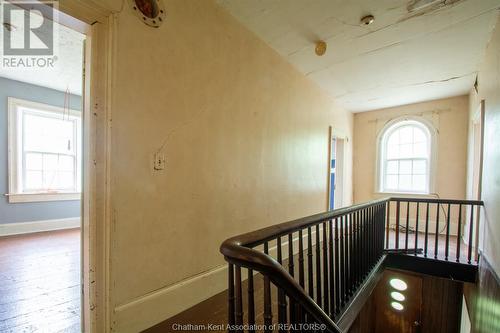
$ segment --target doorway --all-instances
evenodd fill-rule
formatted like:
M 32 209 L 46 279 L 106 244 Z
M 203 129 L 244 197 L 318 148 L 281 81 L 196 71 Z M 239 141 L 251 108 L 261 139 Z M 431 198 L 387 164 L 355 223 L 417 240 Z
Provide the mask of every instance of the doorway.
M 0 274 L 4 277 L 0 291 L 0 331 L 82 332 L 82 327 L 82 198 L 83 188 L 82 175 L 86 172 L 83 149 L 85 82 L 83 75 L 85 56 L 85 41 L 89 26 L 75 19 L 68 19 L 67 15 L 57 15 L 56 10 L 43 4 L 38 8 L 33 4 L 12 3 L 9 8 L 3 7 L 2 23 L 3 35 L 8 35 L 12 48 L 30 49 L 30 39 L 26 39 L 27 21 L 41 30 L 36 33 L 31 32 L 31 41 L 35 40 L 38 48 L 46 47 L 52 51 L 51 56 L 37 61 L 37 66 L 23 67 L 22 56 L 16 66 L 2 67 L 0 71 L 1 124 L 8 135 L 0 151 L 8 162 L 8 168 L 0 171 L 5 173 L 6 184 L 0 184 L 7 195 L 1 203 L 0 236 Z
M 479 106 L 472 119 L 472 159 L 472 182 L 469 195 L 470 199 L 475 200 L 481 200 L 482 178 L 483 155 L 484 137 L 484 123 L 485 101 L 481 100 Z M 467 245 L 472 238 L 476 260 L 478 259 L 478 251 L 482 248 L 483 234 L 480 230 L 480 211 L 475 212 L 474 216 L 475 220 L 474 222 L 475 228 L 471 239 L 470 237 L 470 209 L 467 213 L 468 218 L 465 223 L 464 234 L 464 241 Z
M 328 195 L 328 210 L 333 210 L 343 206 L 344 171 L 345 140 L 345 138 L 334 135 L 332 127 L 330 127 L 329 134 L 329 150 Z

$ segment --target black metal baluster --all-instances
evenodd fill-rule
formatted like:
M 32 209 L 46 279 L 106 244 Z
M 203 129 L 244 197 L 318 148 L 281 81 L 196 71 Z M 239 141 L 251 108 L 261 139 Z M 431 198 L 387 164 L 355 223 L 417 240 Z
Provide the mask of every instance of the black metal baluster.
M 289 233 L 291 234 L 288 234 L 288 262 L 289 274 L 293 277 L 295 276 L 294 267 L 294 260 L 293 239 L 293 233 Z M 292 298 L 289 298 L 289 313 L 290 323 L 296 323 L 295 302 Z
M 450 212 L 451 214 L 450 208 L 450 204 L 448 204 L 447 214 L 446 225 L 446 232 L 445 251 L 445 260 L 448 261 L 449 247 L 450 228 Z M 458 237 L 457 240 L 458 242 Z
M 396 233 L 395 237 L 396 239 L 396 243 L 395 248 L 398 249 L 399 249 L 399 227 L 400 209 L 400 201 L 397 201 L 396 204 Z
M 473 234 L 474 210 L 474 206 L 475 205 L 471 204 L 470 218 L 469 235 L 468 254 L 468 263 L 471 264 L 472 250 L 473 243 L 472 242 Z
M 390 242 L 390 233 L 389 235 L 390 227 L 390 211 L 391 201 L 388 201 L 387 204 L 387 214 L 386 221 L 385 240 L 386 248 L 389 249 L 390 247 L 389 240 Z
M 302 288 L 306 287 L 305 286 L 304 275 L 304 261 L 303 234 L 303 229 L 299 230 L 299 260 L 298 258 L 299 266 L 299 283 Z
M 347 303 L 349 292 L 350 285 L 349 284 L 349 255 L 350 257 L 349 248 L 349 214 L 345 215 L 344 216 L 344 263 L 345 285 L 345 292 L 344 290 L 345 298 L 345 303 Z
M 459 262 L 460 260 L 460 251 L 461 235 L 462 214 L 462 204 L 459 205 L 459 210 L 457 236 L 457 245 L 456 258 L 456 262 Z
M 427 257 L 428 251 L 428 237 L 429 219 L 429 210 L 430 212 L 429 202 L 427 202 L 426 207 L 426 217 L 425 226 L 424 245 L 424 257 Z
M 264 332 L 267 333 L 272 332 L 271 328 L 272 322 L 272 312 L 271 293 L 270 278 L 266 275 L 264 275 L 264 316 L 263 314 L 265 328 Z M 265 254 L 269 254 L 268 242 L 264 242 L 264 252 Z
M 354 250 L 353 243 L 354 245 L 353 234 L 353 213 L 349 214 L 349 295 L 353 295 L 355 290 L 354 271 L 354 267 L 353 263 L 354 259 Z
M 289 273 L 293 278 L 294 276 L 294 260 L 293 241 L 293 233 L 290 233 L 288 236 L 288 263 Z
M 325 313 L 329 313 L 329 288 L 328 282 L 329 284 L 329 278 L 328 273 L 329 275 L 328 262 L 328 251 L 327 228 L 327 223 L 323 221 L 322 227 L 323 225 L 323 309 Z
M 340 284 L 340 270 L 339 272 L 340 262 L 339 264 L 340 259 L 339 250 L 340 252 L 339 235 L 339 219 L 337 216 L 335 219 L 335 288 L 336 304 L 335 309 L 336 307 L 336 314 L 340 313 L 340 302 L 341 296 L 340 298 L 341 293 Z
M 285 324 L 287 319 L 286 312 L 286 296 L 284 290 L 278 287 L 278 322 L 282 324 Z M 277 257 L 278 261 L 282 266 L 282 247 L 281 236 L 277 236 Z M 281 328 L 280 332 L 285 332 L 285 330 Z
M 408 245 L 409 227 L 409 217 L 410 205 L 410 201 L 407 201 L 406 221 L 405 239 L 405 250 L 407 253 L 408 249 Z
M 316 302 L 320 308 L 321 306 L 322 308 L 322 297 L 321 276 L 321 266 L 320 245 L 320 231 L 319 224 L 317 224 L 316 227 L 316 291 L 317 297 Z
M 301 287 L 305 290 L 305 277 L 304 264 L 304 260 L 303 235 L 303 229 L 299 230 L 299 283 Z M 304 313 L 303 309 L 299 306 L 298 309 L 297 315 L 300 323 L 304 323 L 305 322 L 304 317 Z M 298 302 L 297 305 L 298 305 L 300 304 Z
M 439 230 L 439 225 L 440 209 L 440 205 L 438 202 L 437 206 L 436 215 L 436 219 L 435 238 L 435 247 L 434 258 L 437 259 L 438 255 L 438 250 Z
M 239 266 L 235 266 L 235 299 L 236 307 L 235 305 L 236 310 L 235 315 L 235 324 L 240 327 L 243 323 L 243 301 L 242 294 L 241 273 L 241 267 Z M 242 330 L 238 330 L 236 331 L 242 332 Z
M 234 265 L 232 264 L 228 264 L 228 323 L 230 326 L 234 326 L 235 322 L 235 304 L 234 283 Z M 231 329 L 230 332 L 232 331 Z
M 353 264 L 353 279 L 354 289 L 356 289 L 358 285 L 358 263 L 359 259 L 358 244 L 358 232 L 357 228 L 358 216 L 358 211 L 355 211 L 353 215 Z
M 335 296 L 334 273 L 334 266 L 333 233 L 333 224 L 332 220 L 328 220 L 329 242 L 329 280 L 330 290 L 329 288 L 330 296 L 330 316 L 333 316 L 335 312 Z
M 345 303 L 345 267 L 344 263 L 345 259 L 344 254 L 345 256 L 344 239 L 344 216 L 341 216 L 340 223 L 340 250 L 341 248 L 340 255 L 340 265 L 341 287 L 341 306 L 344 307 Z
M 417 256 L 418 250 L 417 252 L 418 247 L 418 243 L 419 227 L 419 202 L 417 202 L 416 211 L 416 216 L 415 233 L 415 250 L 414 255 Z
M 253 275 L 253 271 L 252 269 L 248 269 L 248 285 L 247 289 L 248 293 L 247 297 L 248 299 L 248 323 L 250 327 L 254 327 L 255 325 L 255 317 L 254 296 L 254 290 Z M 250 328 L 249 332 L 255 332 L 255 330 Z
M 311 227 L 308 227 L 308 252 L 307 256 L 308 264 L 308 293 L 311 298 L 314 298 L 314 288 L 313 283 L 314 285 L 313 274 L 313 250 L 312 235 L 312 231 Z

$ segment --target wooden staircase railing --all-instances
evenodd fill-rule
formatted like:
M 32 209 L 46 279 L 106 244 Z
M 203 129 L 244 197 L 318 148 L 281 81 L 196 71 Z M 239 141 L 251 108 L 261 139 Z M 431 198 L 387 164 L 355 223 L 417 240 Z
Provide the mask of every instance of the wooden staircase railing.
M 450 249 L 454 246 L 453 261 L 472 265 L 477 263 L 477 255 L 472 256 L 473 236 L 476 224 L 474 208 L 484 204 L 480 201 L 402 198 L 385 198 L 303 218 L 265 228 L 228 239 L 221 246 L 221 252 L 228 263 L 228 331 L 242 332 L 305 331 L 343 332 L 346 328 L 344 313 L 355 297 L 359 294 L 374 272 L 381 269 L 388 255 L 396 254 L 399 259 L 406 255 L 445 261 L 452 260 Z M 461 235 L 463 222 L 467 216 L 469 223 L 468 246 L 461 249 L 461 238 L 453 235 Z M 257 300 L 253 289 L 257 272 L 263 280 L 263 292 Z M 452 244 L 451 239 L 455 239 L 456 244 Z M 433 207 L 436 215 L 431 214 Z

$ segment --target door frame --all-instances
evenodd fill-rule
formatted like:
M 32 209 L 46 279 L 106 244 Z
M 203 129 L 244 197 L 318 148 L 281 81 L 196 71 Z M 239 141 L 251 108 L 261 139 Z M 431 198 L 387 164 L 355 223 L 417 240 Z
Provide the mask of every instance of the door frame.
M 485 109 L 485 100 L 481 100 L 472 121 L 473 138 L 472 147 L 473 151 L 472 174 L 472 195 L 477 194 L 475 200 L 482 200 L 482 182 L 483 168 L 484 146 L 484 131 Z M 477 212 L 475 218 L 475 231 L 474 239 L 475 257 L 477 261 L 479 258 L 479 252 L 482 247 L 482 234 L 484 237 L 484 233 L 480 233 L 480 207 L 478 206 Z M 479 126 L 479 142 L 476 142 L 476 126 Z M 480 149 L 477 151 L 478 157 L 478 165 L 475 165 L 476 148 Z M 477 184 L 475 183 L 474 174 L 474 169 L 477 168 Z
M 334 209 L 342 207 L 344 203 L 343 197 L 344 193 L 344 183 L 345 179 L 344 175 L 345 159 L 345 153 L 347 138 L 335 132 L 333 126 L 329 126 L 328 143 L 328 157 L 327 180 L 327 198 L 326 207 L 327 211 L 331 210 L 331 204 L 330 206 L 332 186 L 334 186 L 333 190 L 334 192 Z M 331 179 L 332 170 L 331 165 L 332 158 L 334 154 L 335 149 L 335 184 L 332 184 Z M 339 159 L 338 151 L 338 147 L 341 141 L 343 146 L 342 155 Z M 341 189 L 340 193 L 336 192 L 337 188 L 337 182 L 340 178 Z
M 114 53 L 113 46 L 116 21 L 112 11 L 93 1 L 66 0 L 59 2 L 58 22 L 87 35 L 85 46 L 83 94 L 83 152 L 82 157 L 83 163 L 81 229 L 81 256 L 82 310 L 81 314 L 82 324 L 82 333 L 109 332 L 111 320 L 109 288 L 109 274 L 110 270 L 109 257 L 110 248 L 109 185 L 111 101 L 111 82 L 113 75 L 112 66 Z

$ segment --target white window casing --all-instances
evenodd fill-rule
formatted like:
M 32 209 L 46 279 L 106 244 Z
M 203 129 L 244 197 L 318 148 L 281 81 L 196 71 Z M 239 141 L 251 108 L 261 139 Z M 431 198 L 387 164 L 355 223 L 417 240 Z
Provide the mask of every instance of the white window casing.
M 377 193 L 394 194 L 429 195 L 435 192 L 435 176 L 437 156 L 437 131 L 433 124 L 423 117 L 415 116 L 405 116 L 388 121 L 379 133 L 377 140 L 377 151 L 375 177 L 375 187 Z M 419 143 L 413 140 L 407 144 L 407 148 L 411 146 L 412 153 L 407 153 L 403 156 L 388 156 L 388 141 L 392 134 L 401 130 L 403 127 L 407 130 L 411 130 L 414 136 L 416 131 L 425 135 L 426 139 L 426 149 L 424 155 L 421 150 L 419 154 L 415 152 L 416 148 Z M 402 176 L 409 176 L 412 180 L 411 186 L 402 187 L 399 183 Z M 415 174 L 415 165 L 421 166 L 425 165 L 425 173 Z M 411 172 L 404 174 L 401 173 L 402 164 L 406 166 L 411 165 Z M 399 170 L 394 174 L 389 175 L 387 167 L 394 167 L 396 164 Z M 398 180 L 398 185 L 393 187 L 387 186 L 389 176 L 392 183 L 396 177 Z M 418 178 L 422 181 L 422 176 L 425 176 L 425 183 L 416 185 L 412 183 Z M 399 141 L 397 145 L 399 147 L 404 144 Z M 423 145 L 419 145 L 420 151 Z
M 78 200 L 81 196 L 81 123 L 81 112 L 73 110 L 25 100 L 9 97 L 8 102 L 8 168 L 9 188 L 8 199 L 10 203 L 68 200 Z M 42 126 L 34 127 L 29 125 L 30 122 L 46 123 L 51 129 Z M 31 165 L 41 165 L 36 169 L 27 169 L 28 159 Z M 36 130 L 27 133 L 27 127 Z M 48 165 L 52 164 L 52 170 Z

